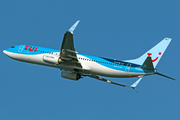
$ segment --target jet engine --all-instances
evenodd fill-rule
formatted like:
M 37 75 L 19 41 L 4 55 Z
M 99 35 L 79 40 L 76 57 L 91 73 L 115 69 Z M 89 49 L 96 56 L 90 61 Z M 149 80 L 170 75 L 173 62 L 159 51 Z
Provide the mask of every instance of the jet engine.
M 43 61 L 46 62 L 56 64 L 60 64 L 61 62 L 61 58 L 60 60 L 59 56 L 57 56 L 49 54 L 45 54 L 43 57 Z
M 79 80 L 81 77 L 81 75 L 77 73 L 75 73 L 68 71 L 62 71 L 61 75 L 64 79 L 65 78 L 73 80 Z

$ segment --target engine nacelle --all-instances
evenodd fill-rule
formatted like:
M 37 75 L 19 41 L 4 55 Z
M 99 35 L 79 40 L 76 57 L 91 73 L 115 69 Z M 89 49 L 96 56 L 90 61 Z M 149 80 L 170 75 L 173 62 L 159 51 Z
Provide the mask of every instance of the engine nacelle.
M 55 64 L 59 64 L 61 61 L 61 59 L 57 56 L 49 54 L 45 54 L 43 57 L 43 61 L 46 62 Z
M 78 80 L 82 77 L 81 76 L 80 74 L 67 71 L 62 71 L 61 75 L 64 79 L 65 78 L 73 80 Z

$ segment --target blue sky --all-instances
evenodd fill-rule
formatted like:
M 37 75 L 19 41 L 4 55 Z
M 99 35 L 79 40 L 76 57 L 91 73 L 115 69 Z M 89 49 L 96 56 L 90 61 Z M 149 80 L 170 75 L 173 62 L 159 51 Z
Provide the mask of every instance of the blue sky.
M 179 14 L 180 10 L 179 6 L 180 2 L 177 0 L 153 0 L 149 1 L 133 0 L 102 0 L 98 1 L 72 0 L 65 1 L 53 0 L 33 0 L 29 1 L 19 0 L 5 0 L 0 2 L 0 39 L 1 43 L 0 48 L 1 51 L 0 56 L 1 65 L 0 72 L 0 120 L 37 120 L 41 119 L 46 120 L 57 120 L 61 119 L 68 120 L 101 120 L 99 119 L 108 120 L 131 119 L 138 120 L 147 119 L 145 120 L 160 119 L 168 120 L 171 119 L 175 120 L 179 118 L 180 101 L 179 86 L 179 62 L 180 18 Z M 78 82 L 65 79 L 60 76 L 60 70 L 52 68 L 16 61 L 9 58 L 3 54 L 3 50 L 13 45 L 24 44 L 37 45 L 45 47 L 60 49 L 64 34 L 77 20 L 81 20 L 74 33 L 75 50 L 80 53 L 118 59 L 130 59 L 138 57 L 144 53 L 160 41 L 165 37 L 170 37 L 173 39 L 157 67 L 158 71 L 176 79 L 176 82 L 157 75 L 144 77 L 137 88 L 139 92 L 138 94 L 131 89 L 108 84 L 91 78 L 82 78 Z M 137 78 L 128 79 L 116 78 L 110 79 L 125 84 L 132 84 Z

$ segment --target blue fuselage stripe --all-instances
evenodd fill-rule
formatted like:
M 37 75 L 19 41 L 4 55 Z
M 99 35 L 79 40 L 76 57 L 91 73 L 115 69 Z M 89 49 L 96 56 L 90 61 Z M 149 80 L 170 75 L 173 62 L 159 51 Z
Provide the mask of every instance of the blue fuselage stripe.
M 97 63 L 108 68 L 115 69 L 113 70 L 126 71 L 136 73 L 151 73 L 154 71 L 148 71 L 141 69 L 141 65 L 134 64 L 126 62 L 120 60 L 116 60 L 100 57 L 93 56 L 89 55 L 81 54 L 77 53 L 77 55 L 83 56 L 88 59 L 92 60 Z M 38 55 L 48 53 L 54 53 L 52 54 L 56 53 L 59 54 L 60 50 L 53 49 L 49 48 L 42 47 L 29 45 L 16 45 L 15 47 L 6 49 L 6 51 L 8 51 L 14 53 L 22 54 L 27 55 Z

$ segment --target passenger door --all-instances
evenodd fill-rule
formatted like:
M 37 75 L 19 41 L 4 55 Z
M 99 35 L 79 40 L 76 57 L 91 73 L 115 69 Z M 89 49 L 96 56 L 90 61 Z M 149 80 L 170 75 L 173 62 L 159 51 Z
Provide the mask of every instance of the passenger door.
M 18 51 L 20 54 L 23 50 L 25 46 L 26 45 L 21 45 L 18 50 Z
M 129 72 L 131 65 L 129 62 L 126 66 L 125 71 L 128 72 Z

